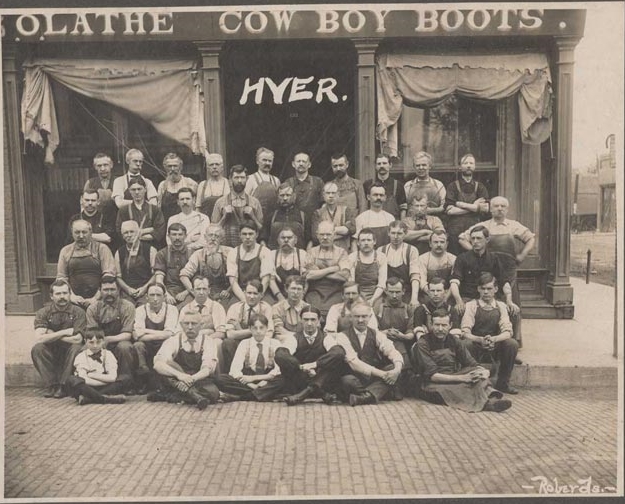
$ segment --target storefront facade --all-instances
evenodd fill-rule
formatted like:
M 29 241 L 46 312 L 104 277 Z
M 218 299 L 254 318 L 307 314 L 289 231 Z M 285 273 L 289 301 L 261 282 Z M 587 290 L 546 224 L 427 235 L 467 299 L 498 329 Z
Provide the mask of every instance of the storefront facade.
M 163 179 L 160 163 L 165 153 L 175 150 L 184 159 L 184 175 L 204 179 L 204 152 L 219 152 L 228 166 L 240 163 L 254 171 L 254 151 L 263 144 L 275 151 L 274 173 L 283 180 L 292 175 L 291 158 L 299 151 L 311 153 L 313 175 L 331 179 L 330 156 L 338 151 L 348 154 L 352 175 L 363 180 L 373 177 L 375 154 L 382 151 L 393 156 L 393 174 L 400 182 L 413 177 L 411 157 L 423 149 L 434 155 L 433 177 L 449 184 L 455 177 L 460 156 L 472 151 L 478 162 L 477 178 L 495 195 L 505 195 L 511 202 L 510 216 L 536 231 L 536 244 L 519 271 L 524 316 L 572 318 L 573 292 L 569 282 L 569 237 L 571 206 L 571 168 L 572 94 L 575 47 L 584 33 L 584 10 L 503 9 L 487 5 L 482 9 L 446 8 L 414 4 L 395 9 L 370 8 L 350 9 L 339 6 L 227 8 L 149 12 L 108 10 L 3 16 L 4 152 L 5 169 L 6 311 L 33 313 L 45 299 L 45 282 L 55 275 L 58 250 L 66 243 L 67 221 L 78 209 L 78 200 L 85 181 L 95 175 L 90 165 L 95 152 L 108 152 L 115 161 L 114 177 L 123 174 L 125 150 L 135 147 L 143 151 L 147 162 L 144 173 L 156 183 Z

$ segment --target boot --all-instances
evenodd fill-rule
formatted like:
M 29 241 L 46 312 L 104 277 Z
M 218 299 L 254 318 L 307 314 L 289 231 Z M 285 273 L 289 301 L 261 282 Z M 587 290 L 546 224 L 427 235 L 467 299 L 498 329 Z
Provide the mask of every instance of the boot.
M 375 404 L 377 401 L 374 395 L 370 391 L 366 391 L 360 394 L 349 394 L 349 403 L 352 407 L 355 406 L 360 405 Z
M 126 396 L 124 395 L 105 395 L 105 403 L 108 404 L 122 404 L 126 402 Z
M 504 399 L 489 399 L 484 406 L 483 411 L 498 412 L 498 413 L 506 410 L 510 408 L 512 404 L 510 400 Z
M 333 393 L 322 391 L 321 396 L 322 401 L 327 405 L 331 405 L 335 404 L 339 401 L 337 395 Z
M 284 397 L 283 400 L 288 406 L 292 406 L 303 402 L 307 398 L 311 396 L 315 392 L 315 388 L 312 386 L 308 386 L 298 393 Z
M 234 394 L 227 393 L 223 392 L 220 391 L 219 396 L 219 400 L 224 403 L 239 401 L 240 397 Z
M 209 400 L 203 396 L 196 390 L 192 386 L 186 393 L 187 397 L 194 401 L 196 405 L 197 409 L 201 411 L 206 409 L 209 404 Z

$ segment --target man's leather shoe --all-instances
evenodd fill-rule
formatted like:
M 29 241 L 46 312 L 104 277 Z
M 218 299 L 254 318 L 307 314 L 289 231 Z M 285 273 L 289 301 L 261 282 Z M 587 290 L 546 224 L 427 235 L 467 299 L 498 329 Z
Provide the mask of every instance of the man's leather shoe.
M 105 395 L 106 400 L 105 398 L 107 404 L 122 404 L 126 402 L 126 396 L 124 395 Z
M 222 392 L 220 392 L 219 396 L 219 400 L 224 403 L 233 402 L 237 401 L 240 399 L 238 395 Z
M 89 404 L 89 402 L 85 396 L 81 395 L 80 394 L 77 400 L 79 406 L 82 406 L 86 404 Z
M 322 392 L 321 397 L 322 401 L 327 405 L 332 405 L 338 403 L 338 399 L 337 395 L 332 393 L 326 392 Z
M 400 401 L 404 399 L 404 396 L 399 385 L 397 385 L 392 389 L 391 394 L 391 396 L 392 400 L 396 401 Z
M 359 405 L 363 405 L 372 404 L 376 403 L 376 399 L 374 395 L 367 391 L 361 394 L 349 394 L 349 404 L 353 407 Z
M 53 395 L 53 396 L 55 399 L 59 399 L 67 397 L 67 395 L 64 390 L 62 385 L 59 385 L 56 389 Z
M 147 398 L 146 398 L 148 402 L 167 402 L 168 398 L 167 395 L 166 395 L 159 391 L 155 391 L 147 394 Z
M 483 411 L 501 412 L 506 410 L 510 408 L 512 404 L 510 400 L 502 399 L 491 399 L 484 405 Z
M 289 406 L 291 406 L 302 403 L 305 399 L 312 395 L 314 391 L 314 387 L 308 386 L 298 393 L 287 396 L 282 399 Z
M 57 388 L 58 387 L 54 385 L 47 388 L 43 395 L 44 398 L 53 398 Z
M 517 395 L 519 392 L 519 390 L 509 385 L 508 385 L 501 387 L 497 387 L 495 388 L 503 393 L 513 395 Z
M 516 357 L 518 358 L 515 358 L 515 360 L 514 364 L 517 365 L 522 365 L 523 363 L 523 362 L 520 358 Z
M 206 409 L 207 408 L 209 404 L 209 400 L 207 398 L 202 397 L 198 399 L 197 400 L 196 405 L 198 410 L 202 411 Z

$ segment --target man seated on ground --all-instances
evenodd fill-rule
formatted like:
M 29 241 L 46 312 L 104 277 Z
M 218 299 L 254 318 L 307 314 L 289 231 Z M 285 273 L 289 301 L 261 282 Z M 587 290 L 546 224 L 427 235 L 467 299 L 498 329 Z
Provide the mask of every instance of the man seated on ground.
M 276 337 L 282 340 L 286 337 L 294 336 L 295 333 L 302 330 L 301 314 L 302 310 L 311 306 L 303 300 L 306 284 L 304 277 L 300 276 L 289 276 L 286 280 L 286 288 L 287 298 L 277 303 L 272 306 L 272 317 Z
M 113 211 L 111 207 L 106 208 L 100 205 L 100 199 L 98 191 L 94 189 L 84 190 L 80 200 L 81 211 L 77 214 L 71 217 L 69 223 L 69 234 L 70 240 L 73 239 L 72 230 L 72 225 L 75 220 L 83 220 L 89 222 L 92 228 L 92 233 L 91 237 L 93 241 L 106 244 L 110 249 L 115 250 L 114 245 L 116 241 L 115 227 L 116 207 Z
M 288 348 L 281 347 L 276 350 L 275 360 L 281 371 L 285 385 L 285 390 L 291 394 L 283 399 L 290 406 L 303 402 L 307 397 L 320 397 L 326 405 L 334 403 L 338 396 L 331 392 L 337 389 L 341 370 L 344 363 L 345 353 L 341 346 L 334 345 L 326 350 L 325 344 L 326 336 L 320 327 L 320 311 L 314 307 L 307 306 L 301 312 L 302 329 L 298 329 L 294 335 L 296 346 L 292 353 Z
M 425 195 L 420 198 L 416 198 L 410 201 L 407 217 L 403 221 L 406 225 L 408 229 L 403 239 L 417 248 L 420 254 L 424 254 L 430 250 L 430 237 L 434 231 L 445 231 L 443 224 L 440 218 L 434 215 L 427 214 L 428 206 L 428 199 Z
M 365 303 L 357 303 L 352 309 L 352 327 L 343 333 L 327 336 L 336 339 L 336 344 L 342 346 L 345 351 L 345 360 L 351 369 L 340 377 L 340 395 L 342 400 L 353 406 L 377 403 L 391 393 L 393 398 L 400 400 L 403 397 L 394 395 L 394 390 L 401 373 L 403 365 L 403 359 L 390 340 L 381 332 L 368 327 L 369 320 L 372 316 L 371 307 Z
M 326 318 L 324 330 L 327 333 L 332 333 L 343 332 L 347 330 L 351 327 L 351 308 L 358 302 L 367 303 L 360 294 L 358 284 L 350 281 L 344 284 L 342 292 L 342 296 L 343 302 L 332 305 L 329 310 Z M 377 330 L 378 326 L 376 317 L 369 317 L 368 327 Z
M 192 300 L 192 296 L 183 283 L 180 278 L 181 272 L 188 262 L 192 252 L 185 246 L 186 228 L 181 223 L 174 223 L 169 226 L 168 231 L 168 246 L 158 251 L 155 257 L 154 264 L 154 277 L 156 282 L 162 284 L 166 290 L 165 298 L 167 303 L 180 306 L 185 304 Z
M 248 339 L 252 336 L 251 325 L 251 319 L 254 314 L 261 314 L 268 319 L 268 333 L 269 337 L 273 337 L 274 332 L 272 308 L 269 304 L 262 300 L 262 286 L 259 280 L 250 280 L 245 286 L 244 292 L 246 301 L 233 304 L 228 310 L 226 317 L 226 323 L 223 329 L 225 332 L 226 338 L 223 343 L 222 348 L 224 359 L 224 369 L 228 369 L 231 363 L 237 348 L 242 340 Z
M 357 251 L 353 252 L 348 256 L 348 260 L 350 272 L 350 281 L 356 282 L 359 286 L 359 290 L 362 297 L 371 304 L 375 303 L 383 295 L 387 277 L 387 262 L 386 255 L 379 250 L 375 250 L 376 244 L 375 237 L 373 231 L 369 228 L 364 228 L 358 233 L 357 246 Z
M 131 302 L 120 298 L 120 294 L 115 277 L 104 277 L 102 280 L 100 300 L 89 306 L 86 313 L 87 327 L 98 327 L 104 331 L 104 340 L 108 349 L 114 353 L 119 365 L 119 379 L 128 384 L 127 378 L 132 378 L 136 360 L 136 353 L 131 341 L 135 317 L 135 307 Z
M 135 306 L 145 303 L 145 297 L 147 290 L 153 279 L 153 269 L 157 251 L 149 242 L 144 242 L 139 239 L 139 225 L 133 221 L 127 221 L 122 224 L 122 234 L 125 244 L 121 246 L 115 254 L 115 261 L 117 272 L 117 279 L 123 298 L 132 302 Z
M 165 302 L 165 289 L 162 284 L 156 283 L 149 286 L 147 294 L 147 303 L 136 309 L 133 336 L 135 341 L 133 345 L 138 359 L 138 365 L 136 373 L 137 390 L 138 394 L 144 394 L 150 389 L 155 389 L 156 385 L 151 371 L 153 367 L 153 359 L 164 341 L 175 333 L 178 325 L 178 311 L 175 306 Z
M 195 210 L 195 197 L 191 188 L 183 188 L 178 191 L 178 206 L 181 211 L 171 216 L 167 222 L 167 230 L 172 225 L 176 223 L 184 226 L 186 230 L 185 243 L 190 252 L 201 249 L 205 244 L 205 234 L 210 222 L 209 217 L 200 212 Z M 168 245 L 171 245 L 169 234 L 166 241 Z
M 182 330 L 164 342 L 154 358 L 154 369 L 159 375 L 162 392 L 154 392 L 148 395 L 147 400 L 151 402 L 165 401 L 174 402 L 183 401 L 195 405 L 200 410 L 204 410 L 210 404 L 216 403 L 219 397 L 219 391 L 214 381 L 214 375 L 217 365 L 217 356 L 214 339 L 200 335 L 202 324 L 200 313 L 196 311 L 188 311 L 181 315 L 180 322 Z
M 494 298 L 497 291 L 497 281 L 491 273 L 482 273 L 478 280 L 479 299 L 467 302 L 461 324 L 463 342 L 478 362 L 486 362 L 499 363 L 498 376 L 494 387 L 503 393 L 512 394 L 517 394 L 518 390 L 509 384 L 518 350 L 518 342 L 512 338 L 512 325 L 508 316 L 508 310 L 506 304 Z
M 86 318 L 84 310 L 70 303 L 70 286 L 65 280 L 55 280 L 50 287 L 50 293 L 51 303 L 36 312 L 34 323 L 36 343 L 31 350 L 31 355 L 34 366 L 40 374 L 46 388 L 45 397 L 61 398 L 66 396 L 65 383 L 72 373 L 74 359 L 82 349 L 83 336 L 86 326 Z
M 284 384 L 279 367 L 274 360 L 277 349 L 283 345 L 276 339 L 272 338 L 272 334 L 268 330 L 268 318 L 262 314 L 254 314 L 250 317 L 249 324 L 252 337 L 244 340 L 238 346 L 230 367 L 229 374 L 220 374 L 217 378 L 218 389 L 223 393 L 221 397 L 223 401 L 242 400 L 271 401 L 282 391 Z M 294 352 L 295 345 L 291 344 L 288 351 Z
M 104 332 L 98 328 L 90 328 L 85 331 L 86 348 L 76 356 L 74 363 L 75 374 L 69 377 L 67 383 L 69 395 L 73 396 L 80 406 L 91 403 L 102 404 L 123 404 L 127 399 L 122 393 L 129 388 L 131 380 L 128 376 L 118 376 L 118 364 L 114 354 L 105 348 Z
M 428 301 L 415 309 L 412 323 L 414 336 L 417 340 L 427 333 L 432 331 L 432 314 L 436 311 L 443 311 L 450 314 L 451 333 L 460 336 L 460 319 L 456 310 L 452 310 L 452 306 L 447 301 L 447 293 L 444 280 L 438 277 L 433 277 L 427 285 L 429 296 Z
M 502 394 L 491 386 L 489 379 L 489 371 L 478 365 L 467 349 L 450 331 L 451 326 L 449 313 L 437 309 L 432 315 L 432 330 L 422 337 L 415 346 L 415 356 L 423 380 L 420 395 L 425 400 L 438 404 L 444 404 L 467 412 L 488 411 L 502 412 L 511 406 L 511 402 L 502 398 Z
M 274 266 L 274 273 L 270 279 L 269 290 L 275 299 L 281 301 L 286 299 L 286 281 L 289 276 L 301 276 L 305 277 L 310 265 L 310 258 L 306 251 L 297 247 L 297 238 L 293 230 L 287 226 L 280 231 L 278 238 L 279 248 L 270 252 Z

